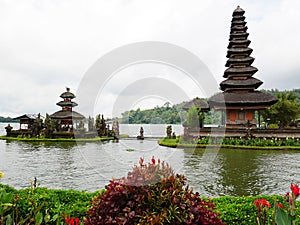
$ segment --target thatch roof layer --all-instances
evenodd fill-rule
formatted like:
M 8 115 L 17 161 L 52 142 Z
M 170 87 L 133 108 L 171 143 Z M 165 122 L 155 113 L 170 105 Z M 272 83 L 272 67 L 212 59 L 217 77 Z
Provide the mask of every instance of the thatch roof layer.
M 50 116 L 51 119 L 67 119 L 80 120 L 86 118 L 83 115 L 75 111 L 61 110 L 56 112 L 51 115 Z
M 241 88 L 254 87 L 256 89 L 261 85 L 264 83 L 262 81 L 252 77 L 250 77 L 244 80 L 240 80 L 230 79 L 225 80 L 220 83 L 221 90 L 223 90 L 223 91 L 227 88 Z
M 209 107 L 208 103 L 203 100 L 199 98 L 197 98 L 193 99 L 193 100 L 186 103 L 183 107 L 183 109 L 187 111 L 193 106 L 195 106 L 197 108 L 201 108 L 202 111 L 209 111 Z
M 213 96 L 208 100 L 211 107 L 212 106 L 226 103 L 225 104 L 226 106 L 233 105 L 250 106 L 252 105 L 263 104 L 267 106 L 271 105 L 277 102 L 277 98 L 269 94 L 258 91 L 254 91 L 250 92 L 227 92 L 219 93 Z
M 78 104 L 72 101 L 61 101 L 57 103 L 58 106 L 65 107 L 74 107 L 78 105 Z
M 230 67 L 229 68 L 225 70 L 223 77 L 226 78 L 230 75 L 236 75 L 243 74 L 243 76 L 246 76 L 246 74 L 250 74 L 247 76 L 251 76 L 257 72 L 259 70 L 255 67 L 251 66 L 247 66 L 247 67 L 238 68 Z

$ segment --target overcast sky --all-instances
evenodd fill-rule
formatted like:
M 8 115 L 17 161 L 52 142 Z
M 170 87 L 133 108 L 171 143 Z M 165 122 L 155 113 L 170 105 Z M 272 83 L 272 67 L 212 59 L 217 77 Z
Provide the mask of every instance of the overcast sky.
M 254 76 L 265 83 L 259 88 L 269 89 L 276 88 L 281 90 L 299 88 L 300 58 L 300 0 L 292 0 L 172 0 L 97 0 L 91 1 L 73 0 L 0 0 L 0 72 L 1 76 L 0 97 L 0 115 L 7 116 L 16 116 L 26 113 L 47 113 L 51 114 L 59 109 L 55 102 L 60 101 L 59 96 L 68 86 L 75 94 L 86 72 L 100 57 L 119 47 L 132 43 L 146 41 L 157 41 L 170 43 L 181 47 L 193 53 L 209 68 L 218 85 L 223 79 L 223 73 L 225 69 L 227 47 L 233 10 L 239 5 L 246 11 L 245 15 L 251 42 L 250 46 L 253 50 L 252 56 L 256 59 L 252 65 L 260 69 Z M 99 96 L 94 110 L 95 114 L 102 113 L 108 116 L 112 115 L 112 106 L 118 97 L 135 81 L 135 89 L 148 85 L 138 81 L 149 77 L 149 71 L 155 76 L 164 77 L 182 88 L 190 98 L 203 95 L 184 74 L 171 67 L 165 66 L 158 68 L 154 65 L 151 70 L 144 65 L 134 65 L 116 73 L 113 78 L 103 86 L 104 90 Z M 170 100 L 162 96 L 151 97 L 141 96 L 139 100 L 135 100 L 131 107 L 149 107 Z

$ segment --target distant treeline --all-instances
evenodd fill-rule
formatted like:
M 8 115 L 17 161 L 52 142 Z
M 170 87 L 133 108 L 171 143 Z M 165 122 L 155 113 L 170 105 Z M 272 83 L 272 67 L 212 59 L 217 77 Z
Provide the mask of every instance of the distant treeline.
M 182 108 L 183 106 L 186 102 L 184 102 L 171 106 L 169 105 L 172 105 L 168 102 L 161 106 L 157 106 L 152 109 L 141 110 L 141 109 L 126 111 L 123 114 L 122 112 L 122 116 L 119 120 L 120 123 L 139 124 L 176 124 L 181 123 L 185 113 Z
M 271 95 L 275 96 L 280 93 L 281 93 L 285 91 L 279 91 L 278 89 L 274 89 L 266 90 L 262 89 L 264 90 L 260 90 L 266 93 L 273 94 Z M 298 102 L 300 103 L 300 88 L 296 89 L 290 90 L 286 90 L 289 91 L 294 92 L 297 97 Z
M 9 122 L 10 123 L 20 122 L 17 120 L 13 120 L 12 118 L 8 117 L 4 117 L 0 116 L 0 122 L 4 123 L 8 122 L 7 123 Z
M 187 112 L 182 109 L 187 102 L 183 102 L 172 106 L 171 107 L 169 101 L 162 106 L 157 106 L 152 109 L 141 110 L 141 109 L 127 111 L 122 113 L 122 117 L 118 119 L 120 123 L 139 124 L 176 124 L 181 123 L 185 120 L 185 116 Z M 216 112 L 212 113 L 213 112 L 208 112 L 205 116 L 205 121 L 204 119 L 205 124 L 219 124 L 221 121 L 221 114 Z M 285 91 L 280 91 L 277 89 L 273 89 L 269 90 L 260 90 L 264 92 L 271 94 L 275 96 L 279 93 L 283 93 Z M 295 89 L 290 92 L 294 92 L 297 97 L 298 102 L 300 103 L 300 87 L 299 89 Z M 202 100 L 207 100 L 206 98 Z

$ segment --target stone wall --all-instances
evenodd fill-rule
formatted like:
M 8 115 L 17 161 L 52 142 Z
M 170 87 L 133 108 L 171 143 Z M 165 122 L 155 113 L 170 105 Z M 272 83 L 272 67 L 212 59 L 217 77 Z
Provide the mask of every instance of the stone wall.
M 300 129 L 263 129 L 265 130 L 254 128 L 250 129 L 246 128 L 238 128 L 240 129 L 234 128 L 209 128 L 205 127 L 207 128 L 201 128 L 200 131 L 195 131 L 187 130 L 185 131 L 185 135 L 192 136 L 197 137 L 195 136 L 206 137 L 210 136 L 217 137 L 250 137 L 281 138 L 300 138 Z

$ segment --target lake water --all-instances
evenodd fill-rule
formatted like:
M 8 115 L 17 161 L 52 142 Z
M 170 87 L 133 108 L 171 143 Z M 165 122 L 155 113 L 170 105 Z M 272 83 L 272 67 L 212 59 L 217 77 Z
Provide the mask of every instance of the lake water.
M 169 163 L 177 173 L 185 174 L 189 184 L 195 191 L 199 191 L 201 195 L 206 196 L 236 195 L 234 196 L 265 194 L 283 194 L 289 190 L 290 183 L 300 183 L 300 152 L 292 151 L 266 151 L 222 149 L 189 149 L 169 148 L 158 146 L 155 136 L 165 136 L 165 125 L 143 125 L 146 137 L 153 137 L 140 141 L 134 138 L 121 140 L 117 142 L 75 143 L 30 143 L 0 140 L 0 170 L 5 173 L 0 182 L 19 188 L 29 187 L 32 179 L 36 176 L 41 186 L 58 189 L 72 189 L 92 191 L 103 189 L 110 179 L 125 176 L 139 160 L 141 156 L 148 162 L 154 156 Z M 140 125 L 130 125 L 126 128 L 120 128 L 121 132 L 127 129 L 132 137 L 138 135 Z M 181 126 L 174 126 L 174 130 L 178 134 L 183 131 Z M 0 130 L 3 135 L 3 127 L 8 124 L 0 124 Z

